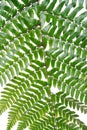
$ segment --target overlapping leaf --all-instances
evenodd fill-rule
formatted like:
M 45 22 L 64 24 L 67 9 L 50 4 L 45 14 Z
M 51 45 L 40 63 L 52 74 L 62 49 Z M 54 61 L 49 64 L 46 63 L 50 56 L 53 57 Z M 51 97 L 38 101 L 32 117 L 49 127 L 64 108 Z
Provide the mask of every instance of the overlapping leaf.
M 73 111 L 72 112 L 70 108 L 78 110 L 82 112 L 87 113 L 87 48 L 87 24 L 86 20 L 87 16 L 87 2 L 83 0 L 57 0 L 20 0 L 7 0 L 0 2 L 0 64 L 0 87 L 4 86 L 4 90 L 1 94 L 0 107 L 0 115 L 9 108 L 8 122 L 7 126 L 7 130 L 11 130 L 11 129 L 18 121 L 18 126 L 17 130 L 24 130 L 27 126 L 31 130 L 86 130 L 87 128 L 83 122 L 79 120 L 79 116 Z M 57 88 L 57 91 L 54 95 L 51 90 L 53 88 Z M 80 11 L 84 9 L 84 12 Z

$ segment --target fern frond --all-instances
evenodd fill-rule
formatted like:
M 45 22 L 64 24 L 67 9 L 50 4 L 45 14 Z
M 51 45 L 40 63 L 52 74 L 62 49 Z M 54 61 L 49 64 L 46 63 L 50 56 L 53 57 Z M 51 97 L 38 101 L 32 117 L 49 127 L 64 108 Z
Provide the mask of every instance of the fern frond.
M 27 127 L 31 130 L 86 130 L 87 126 L 79 119 L 79 115 L 76 114 L 74 110 L 80 111 L 85 114 L 87 111 L 87 43 L 87 6 L 87 2 L 84 0 L 35 0 L 1 0 L 0 5 L 0 61 L 0 86 L 3 87 L 4 85 L 4 89 L 1 93 L 0 106 L 0 115 L 8 109 L 9 109 L 8 119 L 7 130 L 11 130 L 11 129 L 18 121 L 18 126 L 17 130 L 23 130 Z M 54 93 L 52 92 L 51 88 L 57 88 L 57 91 Z

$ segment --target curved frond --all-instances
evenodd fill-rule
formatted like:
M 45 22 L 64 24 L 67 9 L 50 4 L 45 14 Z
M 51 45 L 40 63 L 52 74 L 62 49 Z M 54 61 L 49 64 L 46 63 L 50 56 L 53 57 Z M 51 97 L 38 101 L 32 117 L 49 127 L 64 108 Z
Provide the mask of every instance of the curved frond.
M 0 104 L 0 115 L 8 109 L 9 109 L 8 119 L 7 130 L 11 130 L 12 127 L 18 122 L 17 130 L 23 130 L 28 127 L 31 130 L 86 130 L 87 126 L 79 119 L 79 115 L 76 114 L 75 110 L 80 111 L 85 114 L 87 111 L 87 4 L 86 0 L 5 0 L 1 0 L 0 3 L 0 66 L 0 87 L 4 87 L 4 89 L 1 93 Z M 56 90 L 56 92 L 52 91 L 52 89 Z

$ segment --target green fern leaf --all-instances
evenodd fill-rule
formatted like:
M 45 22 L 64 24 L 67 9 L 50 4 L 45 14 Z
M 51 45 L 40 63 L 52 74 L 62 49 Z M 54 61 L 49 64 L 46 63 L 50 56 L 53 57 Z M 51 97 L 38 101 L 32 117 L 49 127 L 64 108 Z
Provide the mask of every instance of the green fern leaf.
M 76 114 L 75 110 L 80 111 L 85 114 L 87 111 L 87 44 L 86 46 L 87 40 L 87 4 L 86 0 L 37 0 L 1 0 L 0 5 L 0 61 L 0 87 L 4 87 L 4 89 L 1 93 L 0 104 L 0 115 L 8 109 L 9 109 L 8 118 L 7 130 L 11 130 L 12 127 L 18 122 L 17 130 L 23 130 L 28 127 L 31 130 L 86 130 L 87 128 L 86 124 L 79 119 L 79 115 Z M 51 90 L 54 89 L 54 91 Z

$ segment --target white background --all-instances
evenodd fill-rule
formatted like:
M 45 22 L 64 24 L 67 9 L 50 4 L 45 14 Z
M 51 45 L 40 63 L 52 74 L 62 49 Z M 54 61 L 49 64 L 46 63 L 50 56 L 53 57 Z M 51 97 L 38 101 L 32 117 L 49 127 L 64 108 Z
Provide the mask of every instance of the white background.
M 4 112 L 0 117 L 0 130 L 6 130 L 7 121 L 8 111 Z M 85 123 L 87 126 L 87 114 L 84 114 L 78 111 L 74 110 L 79 116 L 79 119 Z M 77 15 L 78 15 L 83 12 L 85 11 L 84 7 Z M 55 93 L 57 92 L 57 90 L 53 88 L 52 87 L 52 92 Z M 12 129 L 12 130 L 16 130 L 17 126 L 17 123 Z M 2 91 L 2 88 L 0 88 L 0 91 Z M 29 130 L 27 128 L 24 130 Z M 84 1 L 84 5 L 85 7 L 85 3 Z M 42 1 L 44 0 L 40 0 Z M 71 110 L 73 110 L 72 108 Z M 19 1 L 20 1 L 21 0 L 19 0 Z

